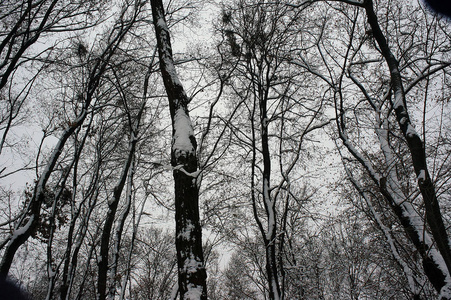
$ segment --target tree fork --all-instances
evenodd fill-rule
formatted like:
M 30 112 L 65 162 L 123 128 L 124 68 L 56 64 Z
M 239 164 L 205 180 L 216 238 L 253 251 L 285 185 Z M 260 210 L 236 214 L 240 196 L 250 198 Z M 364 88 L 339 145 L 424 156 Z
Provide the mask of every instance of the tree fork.
M 430 228 L 438 249 L 446 264 L 449 273 L 451 269 L 451 250 L 449 244 L 449 239 L 442 217 L 434 185 L 430 177 L 427 166 L 424 144 L 420 137 L 413 129 L 407 109 L 406 104 L 405 94 L 400 73 L 398 66 L 398 62 L 391 51 L 379 25 L 376 14 L 374 11 L 372 0 L 364 0 L 364 6 L 368 20 L 373 32 L 374 37 L 378 44 L 389 68 L 392 88 L 394 93 L 395 101 L 393 105 L 398 123 L 402 133 L 406 140 L 411 155 L 415 173 L 418 179 L 418 185 L 424 201 L 426 210 L 426 221 Z

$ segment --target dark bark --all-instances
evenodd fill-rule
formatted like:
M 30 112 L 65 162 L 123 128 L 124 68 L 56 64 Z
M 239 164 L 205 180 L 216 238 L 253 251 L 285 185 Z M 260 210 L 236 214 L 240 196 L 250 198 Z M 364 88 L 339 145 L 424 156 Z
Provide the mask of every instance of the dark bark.
M 8 44 L 8 48 L 6 58 L 0 67 L 0 71 L 7 64 L 6 70 L 0 75 L 0 90 L 6 85 L 9 77 L 15 69 L 17 64 L 27 49 L 35 43 L 48 25 L 47 23 L 52 12 L 58 0 L 53 0 L 50 4 L 41 21 L 38 28 L 33 32 L 27 32 L 24 36 L 23 41 L 18 50 L 11 58 L 10 55 L 13 48 L 13 45 L 17 37 L 17 33 L 26 21 L 26 18 L 30 16 L 34 4 L 32 1 L 28 1 L 27 6 L 24 12 L 16 23 L 14 27 L 2 42 L 0 45 L 0 52 L 1 54 Z M 30 23 L 38 20 L 31 20 L 27 21 Z M 27 24 L 28 29 L 31 24 Z M 25 38 L 26 35 L 29 38 Z M 7 61 L 9 57 L 10 61 Z
M 86 199 L 89 198 L 89 204 L 88 211 L 85 216 L 79 228 L 81 232 L 77 235 L 77 241 L 75 245 L 73 251 L 72 256 L 70 255 L 73 243 L 72 239 L 77 217 L 74 218 L 71 224 L 71 228 L 70 228 L 72 232 L 69 236 L 71 239 L 68 239 L 68 244 L 66 251 L 67 258 L 65 262 L 63 273 L 63 279 L 62 284 L 60 290 L 60 299 L 62 300 L 69 299 L 71 294 L 71 290 L 74 280 L 75 273 L 77 269 L 78 260 L 79 258 L 78 256 L 81 250 L 83 244 L 82 242 L 84 239 L 88 230 L 88 222 L 94 209 L 95 208 L 99 192 L 98 185 L 98 167 L 96 173 L 93 185 L 94 187 L 92 193 L 89 193 Z M 81 210 L 82 204 L 79 207 L 77 214 L 79 214 Z M 95 248 L 93 245 L 91 249 Z
M 276 250 L 276 216 L 275 201 L 270 198 L 270 186 L 271 164 L 269 145 L 268 128 L 269 122 L 267 114 L 267 103 L 268 95 L 265 89 L 260 87 L 259 91 L 260 103 L 261 142 L 263 161 L 263 185 L 262 189 L 263 193 L 263 199 L 266 212 L 268 219 L 268 236 L 266 233 L 262 232 L 265 241 L 266 257 L 266 270 L 268 278 L 269 290 L 269 299 L 279 299 L 281 293 L 277 269 Z
M 127 24 L 121 22 L 120 26 L 112 30 L 110 37 L 110 42 L 97 61 L 90 73 L 85 94 L 85 100 L 81 111 L 77 117 L 63 133 L 53 151 L 47 165 L 37 181 L 30 203 L 16 227 L 5 249 L 1 263 L 0 270 L 0 277 L 6 277 L 11 266 L 15 254 L 20 246 L 26 242 L 31 235 L 35 232 L 38 225 L 41 212 L 41 206 L 44 201 L 45 195 L 45 186 L 60 156 L 69 137 L 82 125 L 86 118 L 95 92 L 106 69 L 112 56 L 131 26 L 131 23 Z
M 418 179 L 418 185 L 424 201 L 426 212 L 426 222 L 430 229 L 438 249 L 446 264 L 449 274 L 451 270 L 451 251 L 449 243 L 449 238 L 443 220 L 435 188 L 428 171 L 424 144 L 419 135 L 413 129 L 407 109 L 405 93 L 399 68 L 398 67 L 399 63 L 391 51 L 387 41 L 381 29 L 374 9 L 372 0 L 365 0 L 364 5 L 368 20 L 373 32 L 374 37 L 381 50 L 383 56 L 389 68 L 391 81 L 391 86 L 395 100 L 392 104 L 395 111 L 397 121 L 408 146 L 412 160 L 415 173 Z
M 112 202 L 108 204 L 108 209 L 101 237 L 101 243 L 99 256 L 100 260 L 98 263 L 98 272 L 97 287 L 98 299 L 102 300 L 106 298 L 107 275 L 108 269 L 108 262 L 109 244 L 111 233 L 111 231 L 117 209 L 122 189 L 121 187 L 115 187 L 114 192 L 114 198 Z
M 152 0 L 151 3 L 160 61 L 160 68 L 169 103 L 173 132 L 173 139 L 171 153 L 171 162 L 174 169 L 173 174 L 175 185 L 175 193 L 176 243 L 180 299 L 207 299 L 206 274 L 202 249 L 202 239 L 199 217 L 199 195 L 197 183 L 197 170 L 198 162 L 196 154 L 196 141 L 194 137 L 188 111 L 189 100 L 177 76 L 172 55 L 172 50 L 168 28 L 165 20 L 162 0 Z M 183 120 L 183 129 L 178 123 Z
M 385 179 L 379 179 L 374 176 L 371 171 L 367 169 L 370 176 L 373 181 L 379 188 L 379 190 L 390 207 L 400 222 L 406 234 L 415 247 L 419 254 L 421 255 L 423 268 L 426 275 L 431 283 L 439 293 L 441 289 L 446 283 L 445 280 L 446 276 L 433 259 L 427 245 L 423 242 L 423 238 L 411 222 L 408 211 L 403 206 L 396 203 L 391 194 L 386 187 Z M 357 161 L 363 166 L 367 168 L 366 163 L 358 153 L 355 153 L 354 149 L 348 145 L 349 142 L 344 132 L 343 110 L 336 109 L 342 112 L 337 119 L 337 126 L 339 130 L 339 135 L 344 144 Z
M 118 183 L 115 187 L 113 193 L 113 199 L 108 204 L 108 210 L 101 237 L 100 254 L 99 252 L 100 259 L 98 266 L 99 265 L 97 286 L 98 290 L 99 300 L 102 300 L 106 298 L 107 279 L 108 267 L 109 245 L 111 236 L 111 232 L 121 195 L 126 182 L 135 152 L 137 140 L 135 136 L 136 132 L 131 134 L 130 148 L 125 165 Z M 139 124 L 139 118 L 137 123 Z

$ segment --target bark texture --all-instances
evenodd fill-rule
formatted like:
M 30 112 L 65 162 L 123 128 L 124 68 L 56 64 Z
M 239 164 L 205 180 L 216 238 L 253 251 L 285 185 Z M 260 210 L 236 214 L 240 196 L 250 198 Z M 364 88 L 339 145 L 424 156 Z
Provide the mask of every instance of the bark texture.
M 198 163 L 196 152 L 197 145 L 188 111 L 189 100 L 177 75 L 174 64 L 168 27 L 164 15 L 164 8 L 161 0 L 151 0 L 154 25 L 155 29 L 162 76 L 169 102 L 170 113 L 172 121 L 172 136 L 171 163 L 174 169 L 173 174 L 175 184 L 176 234 L 176 243 L 180 299 L 207 299 L 206 277 L 202 247 L 201 230 L 199 219 L 199 197 L 197 176 L 200 174 L 197 170 Z
M 430 177 L 427 166 L 424 144 L 421 138 L 411 123 L 407 107 L 406 99 L 401 76 L 400 71 L 398 67 L 399 63 L 391 51 L 387 41 L 381 30 L 374 8 L 372 0 L 365 0 L 364 6 L 370 26 L 372 28 L 374 37 L 381 50 L 383 56 L 389 68 L 391 80 L 391 86 L 394 96 L 393 106 L 400 129 L 407 143 L 411 155 L 415 173 L 418 179 L 418 185 L 424 201 L 426 212 L 426 222 L 430 229 L 438 250 L 443 258 L 449 275 L 451 268 L 451 252 L 449 240 L 440 209 L 438 200 L 434 185 Z M 424 260 L 425 272 L 429 267 L 427 261 Z

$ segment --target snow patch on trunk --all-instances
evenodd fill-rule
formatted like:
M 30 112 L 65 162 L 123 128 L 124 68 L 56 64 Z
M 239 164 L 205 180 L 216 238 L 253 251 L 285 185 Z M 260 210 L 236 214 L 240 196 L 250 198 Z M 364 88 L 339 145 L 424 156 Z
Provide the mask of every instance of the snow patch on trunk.
M 14 240 L 18 238 L 18 237 L 23 235 L 28 231 L 32 224 L 35 216 L 33 214 L 28 221 L 27 224 L 22 227 L 20 227 L 14 230 L 13 236 L 11 240 Z
M 174 132 L 172 144 L 173 151 L 176 157 L 187 156 L 191 153 L 194 153 L 195 150 L 191 141 L 190 137 L 194 137 L 191 120 L 183 108 L 179 108 L 175 113 L 174 120 Z
M 409 124 L 407 125 L 406 136 L 410 138 L 414 136 L 418 136 L 418 135 L 413 125 L 411 124 Z
M 201 299 L 201 297 L 203 289 L 201 286 L 194 285 L 192 284 L 188 284 L 188 289 L 186 293 L 184 295 L 184 300 L 196 300 Z
M 398 89 L 395 93 L 395 97 L 394 106 L 393 104 L 395 110 L 396 109 L 399 107 L 402 107 L 404 105 L 403 100 L 403 95 L 402 91 Z
M 191 234 L 194 230 L 194 226 L 193 224 L 189 222 L 185 227 L 185 229 L 177 235 L 179 239 L 190 240 L 191 236 Z
M 169 75 L 174 86 L 182 86 L 182 85 L 178 77 L 174 64 L 173 64 L 171 56 L 169 52 L 167 51 L 165 54 L 165 58 L 164 56 L 163 61 L 166 67 L 165 69 L 166 71 Z M 186 95 L 184 91 L 183 92 L 184 97 L 186 97 Z
M 420 171 L 420 172 L 417 178 L 417 179 L 420 185 L 421 184 L 426 180 L 426 174 L 424 169 L 423 169 L 421 170 Z
M 193 177 L 195 179 L 199 177 L 197 176 L 201 176 L 201 170 L 198 170 L 194 172 L 187 172 L 184 168 L 184 166 L 180 164 L 172 168 L 174 170 L 178 170 L 182 172 L 186 175 L 190 177 Z
M 275 221 L 276 223 L 275 216 L 275 212 L 273 207 L 273 203 L 271 200 L 269 190 L 269 183 L 267 178 L 264 178 L 263 183 L 263 195 L 264 201 L 268 211 L 267 210 L 268 218 L 268 231 L 266 235 L 266 239 L 271 240 L 275 230 Z
M 280 298 L 276 287 L 277 285 L 277 284 L 274 278 L 273 278 L 271 282 L 271 288 L 273 292 L 274 298 L 274 300 L 279 300 Z
M 203 267 L 203 263 L 197 259 L 193 257 L 189 257 L 191 258 L 187 258 L 184 262 L 183 267 L 186 271 L 187 274 L 191 274 L 195 273 L 200 269 Z
M 163 18 L 159 18 L 157 21 L 157 26 L 162 30 L 168 31 L 168 28 L 166 23 L 164 19 Z
M 402 210 L 402 214 L 409 222 L 415 232 L 421 243 L 423 243 L 429 248 L 429 255 L 442 272 L 446 277 L 445 281 L 447 282 L 451 279 L 443 257 L 436 248 L 432 239 L 425 227 L 423 218 L 418 213 L 410 202 L 406 201 L 405 197 L 401 189 L 401 185 L 398 180 L 395 172 L 395 168 L 390 167 L 387 176 L 387 191 L 391 194 L 396 205 L 398 205 Z M 395 156 L 388 142 L 388 130 L 385 123 L 384 129 L 377 130 L 378 137 L 380 142 L 381 148 L 384 154 L 387 166 L 393 166 L 395 162 Z M 416 133 L 412 125 L 408 124 L 407 131 L 407 135 Z M 417 180 L 419 180 L 426 176 L 425 170 L 421 170 Z M 451 289 L 445 289 L 446 285 L 451 285 L 447 283 L 442 291 L 448 290 L 451 291 Z
M 451 299 L 451 283 L 450 278 L 448 275 L 445 280 L 445 285 L 441 288 L 439 297 L 437 298 L 440 299 Z

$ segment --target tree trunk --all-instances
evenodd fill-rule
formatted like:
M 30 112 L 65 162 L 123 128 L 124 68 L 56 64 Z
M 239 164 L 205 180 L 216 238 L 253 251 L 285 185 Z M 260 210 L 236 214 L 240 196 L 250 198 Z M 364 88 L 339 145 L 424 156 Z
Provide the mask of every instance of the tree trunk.
M 365 11 L 375 39 L 379 46 L 389 68 L 391 80 L 391 87 L 395 98 L 392 104 L 395 111 L 396 117 L 402 133 L 407 143 L 411 156 L 420 191 L 422 195 L 426 211 L 426 221 L 430 229 L 438 250 L 443 258 L 446 265 L 449 276 L 451 268 L 451 252 L 449 238 L 443 220 L 439 205 L 435 188 L 428 171 L 426 160 L 426 156 L 423 142 L 411 123 L 407 108 L 405 94 L 402 82 L 400 71 L 398 67 L 398 62 L 391 51 L 387 41 L 380 28 L 376 13 L 374 11 L 372 0 L 365 0 L 364 5 Z
M 109 251 L 109 244 L 111 236 L 111 232 L 121 195 L 126 183 L 126 181 L 131 171 L 130 170 L 135 153 L 136 145 L 138 139 L 136 136 L 139 124 L 140 116 L 139 114 L 136 127 L 131 133 L 131 139 L 129 143 L 129 152 L 121 176 L 117 185 L 115 186 L 112 200 L 108 202 L 108 210 L 101 238 L 99 269 L 98 272 L 98 290 L 99 300 L 104 300 L 106 297 L 107 280 Z
M 268 278 L 269 288 L 269 299 L 279 300 L 281 294 L 277 268 L 276 251 L 276 229 L 277 231 L 276 214 L 275 202 L 272 198 L 271 200 L 270 191 L 271 160 L 270 156 L 268 130 L 269 123 L 267 113 L 267 93 L 261 92 L 259 97 L 263 98 L 260 102 L 260 106 L 261 140 L 263 160 L 263 200 L 268 220 L 267 231 L 264 237 L 266 253 L 266 270 Z
M 85 96 L 85 100 L 81 111 L 69 127 L 65 129 L 61 137 L 55 147 L 48 161 L 47 165 L 39 177 L 34 190 L 32 198 L 26 210 L 16 226 L 4 252 L 0 267 L 0 278 L 6 277 L 8 273 L 15 255 L 19 247 L 27 241 L 30 236 L 34 233 L 38 225 L 41 212 L 41 206 L 45 198 L 45 186 L 62 152 L 69 137 L 82 125 L 85 120 L 96 90 L 100 83 L 101 77 L 104 73 L 112 56 L 115 52 L 125 35 L 131 27 L 132 21 L 128 24 L 121 23 L 119 27 L 113 29 L 111 42 L 107 45 L 89 74 Z M 25 221 L 29 214 L 31 215 L 25 223 Z
M 199 197 L 197 176 L 200 174 L 197 170 L 198 163 L 196 152 L 197 145 L 188 111 L 189 100 L 177 75 L 172 56 L 172 50 L 168 28 L 164 15 L 164 8 L 161 0 L 152 0 L 151 3 L 160 61 L 160 67 L 166 91 L 168 96 L 170 112 L 172 121 L 172 138 L 171 163 L 174 168 L 173 175 L 175 183 L 175 193 L 176 243 L 180 299 L 207 299 L 206 274 L 202 249 L 201 230 L 199 219 Z

